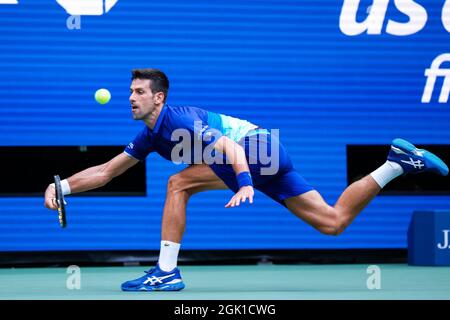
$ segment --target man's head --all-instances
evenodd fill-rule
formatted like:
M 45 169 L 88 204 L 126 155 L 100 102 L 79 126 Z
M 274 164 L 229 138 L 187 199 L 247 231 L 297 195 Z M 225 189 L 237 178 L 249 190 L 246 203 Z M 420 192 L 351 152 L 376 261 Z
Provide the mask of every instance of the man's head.
M 133 119 L 138 120 L 146 120 L 154 110 L 163 106 L 166 100 L 169 88 L 169 81 L 166 75 L 162 71 L 155 69 L 134 69 L 132 72 L 132 81 L 130 89 L 131 94 L 129 99 L 132 107 Z

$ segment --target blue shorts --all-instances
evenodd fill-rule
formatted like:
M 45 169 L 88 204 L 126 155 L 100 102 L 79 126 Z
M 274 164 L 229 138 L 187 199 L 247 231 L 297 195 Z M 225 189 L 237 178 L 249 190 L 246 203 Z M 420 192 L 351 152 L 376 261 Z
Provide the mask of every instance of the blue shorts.
M 257 129 L 259 133 L 245 137 L 238 143 L 244 147 L 253 181 L 254 187 L 276 201 L 285 206 L 284 200 L 304 193 L 315 189 L 295 170 L 290 158 L 285 149 L 276 136 L 272 135 L 266 130 Z M 209 165 L 216 175 L 226 184 L 228 188 L 235 192 L 239 190 L 235 173 L 231 165 L 226 163 L 225 156 L 222 164 L 216 163 Z

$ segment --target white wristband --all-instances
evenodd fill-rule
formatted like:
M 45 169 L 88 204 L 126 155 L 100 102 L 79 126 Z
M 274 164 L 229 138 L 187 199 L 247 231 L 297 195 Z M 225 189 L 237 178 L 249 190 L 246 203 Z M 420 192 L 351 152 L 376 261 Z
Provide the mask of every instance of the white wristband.
M 63 179 L 65 180 L 61 180 L 61 187 L 63 195 L 67 195 L 71 194 L 71 190 L 68 182 L 67 179 Z

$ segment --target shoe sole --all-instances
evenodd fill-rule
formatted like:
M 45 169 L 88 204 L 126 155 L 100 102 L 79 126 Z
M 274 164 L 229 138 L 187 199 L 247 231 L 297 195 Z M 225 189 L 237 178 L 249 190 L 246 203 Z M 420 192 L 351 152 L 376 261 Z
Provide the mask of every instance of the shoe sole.
M 424 151 L 424 153 L 423 157 L 427 160 L 428 164 L 432 164 L 430 169 L 435 169 L 438 171 L 436 173 L 440 174 L 444 176 L 448 176 L 449 170 L 446 164 L 437 156 L 430 152 L 426 150 L 422 150 Z M 412 144 L 405 140 L 397 138 L 392 141 L 392 145 L 395 147 L 408 152 L 414 153 L 415 150 L 419 150 Z
M 166 285 L 162 284 L 161 286 L 148 288 L 144 286 L 142 286 L 138 288 L 122 288 L 121 287 L 122 291 L 131 292 L 140 292 L 144 291 L 148 292 L 157 291 L 179 291 L 185 288 L 185 286 L 183 282 L 179 283 L 170 285 Z

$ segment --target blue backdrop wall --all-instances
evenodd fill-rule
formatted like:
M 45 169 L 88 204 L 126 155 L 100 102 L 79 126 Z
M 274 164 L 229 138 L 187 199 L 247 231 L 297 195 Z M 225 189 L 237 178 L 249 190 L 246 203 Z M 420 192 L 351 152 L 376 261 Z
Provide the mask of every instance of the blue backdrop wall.
M 0 5 L 0 146 L 127 145 L 144 124 L 132 121 L 128 100 L 131 68 L 152 67 L 163 69 L 172 81 L 168 102 L 172 105 L 193 105 L 248 120 L 267 128 L 279 128 L 281 138 L 302 175 L 321 192 L 327 201 L 334 203 L 346 185 L 346 144 L 389 144 L 394 137 L 403 137 L 419 144 L 450 144 L 450 108 L 448 103 L 437 103 L 444 78 L 438 77 L 430 103 L 421 103 L 426 80 L 424 73 L 435 58 L 449 50 L 450 28 L 442 17 L 445 1 L 405 1 L 398 7 L 390 0 L 385 15 L 371 21 L 371 29 L 353 35 L 348 31 L 352 18 L 350 9 L 360 3 L 354 22 L 363 24 L 369 13 L 375 14 L 386 1 L 289 0 L 157 1 L 120 0 L 106 15 L 81 16 L 78 24 L 55 0 L 21 0 L 15 5 Z M 213 191 L 190 199 L 183 249 L 405 248 L 407 227 L 413 211 L 423 209 L 449 209 L 450 196 L 381 196 L 375 199 L 340 238 L 324 236 L 288 212 L 288 210 L 257 192 L 254 204 L 232 209 L 222 208 L 232 195 L 231 191 Z M 147 197 L 69 197 L 68 229 L 59 229 L 55 213 L 43 208 L 43 197 L 0 198 L 0 251 L 159 249 L 161 217 L 167 178 L 184 167 L 166 162 L 155 154 L 147 158 Z M 98 105 L 92 96 L 98 88 L 108 88 L 113 95 L 108 105 Z M 406 35 L 398 35 L 391 30 L 393 20 L 404 27 Z

